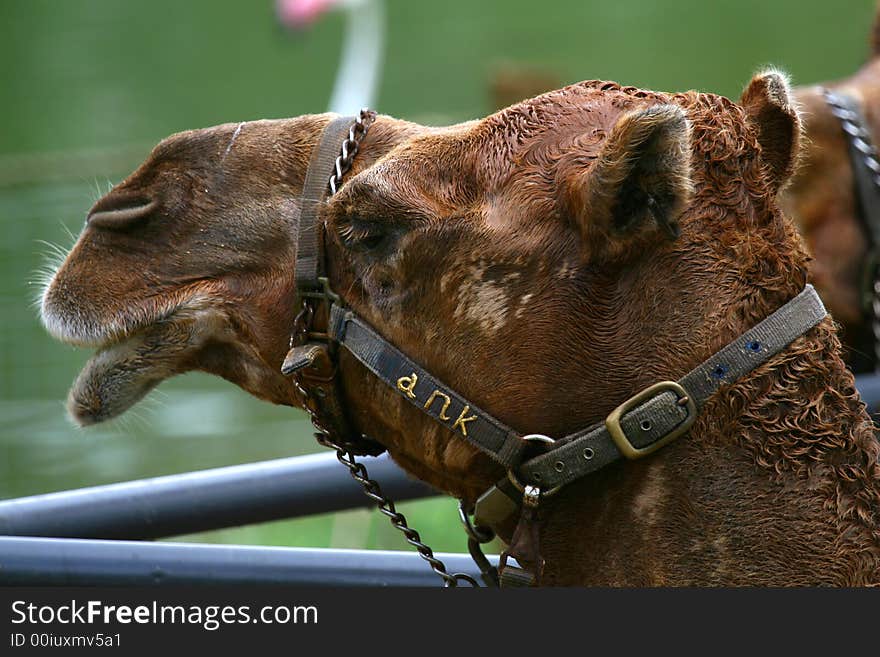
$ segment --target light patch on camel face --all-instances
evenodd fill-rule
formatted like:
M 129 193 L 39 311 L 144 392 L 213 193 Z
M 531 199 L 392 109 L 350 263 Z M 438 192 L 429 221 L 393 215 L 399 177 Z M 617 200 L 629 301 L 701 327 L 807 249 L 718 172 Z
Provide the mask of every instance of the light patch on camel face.
M 507 308 L 509 300 L 508 294 L 502 286 L 487 282 L 478 286 L 474 295 L 473 301 L 466 306 L 465 314 L 468 319 L 478 324 L 484 332 L 493 333 L 501 329 L 507 321 Z
M 491 335 L 503 329 L 510 316 L 509 310 L 512 305 L 512 286 L 522 275 L 518 272 L 512 272 L 496 280 L 483 280 L 488 266 L 484 261 L 478 261 L 471 269 L 458 289 L 457 304 L 454 314 L 456 320 L 464 319 L 475 324 L 485 333 Z
M 559 268 L 555 273 L 555 277 L 559 279 L 570 279 L 575 277 L 577 271 L 570 261 L 564 260 Z
M 515 319 L 519 319 L 525 312 L 528 309 L 530 300 L 533 298 L 534 294 L 532 293 L 527 293 L 521 297 L 517 306 L 516 310 L 514 314 Z
M 660 464 L 653 464 L 649 468 L 641 487 L 633 502 L 632 512 L 635 517 L 650 527 L 656 524 L 666 495 L 665 476 L 664 467 Z
M 454 270 L 450 270 L 443 275 L 440 280 L 440 289 L 441 295 L 445 294 L 450 284 L 457 274 Z
M 235 142 L 237 138 L 240 134 L 246 122 L 240 122 L 234 131 L 228 144 L 224 152 L 222 159 L 226 160 L 225 159 L 229 154 L 232 149 Z

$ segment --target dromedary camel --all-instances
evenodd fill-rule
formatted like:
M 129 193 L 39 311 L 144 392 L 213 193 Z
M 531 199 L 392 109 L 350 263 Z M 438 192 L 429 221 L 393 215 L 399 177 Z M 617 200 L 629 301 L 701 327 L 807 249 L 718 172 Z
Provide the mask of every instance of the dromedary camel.
M 880 447 L 844 362 L 833 322 L 807 285 L 807 258 L 795 227 L 780 210 L 776 194 L 791 174 L 802 129 L 785 80 L 773 72 L 754 77 L 738 103 L 706 93 L 665 94 L 591 80 L 545 94 L 477 121 L 437 129 L 377 116 L 338 192 L 324 200 L 301 196 L 309 163 L 332 115 L 226 125 L 174 135 L 159 144 L 142 166 L 92 207 L 83 233 L 44 292 L 41 315 L 50 334 L 65 342 L 98 348 L 70 390 L 69 412 L 84 425 L 122 413 L 164 378 L 193 369 L 212 372 L 273 403 L 299 405 L 294 383 L 280 373 L 297 316 L 297 232 L 306 204 L 323 229 L 327 279 L 341 299 L 321 321 L 335 344 L 344 413 L 356 432 L 377 439 L 409 473 L 468 502 L 513 483 L 512 512 L 486 517 L 510 547 L 506 553 L 544 585 L 858 585 L 880 583 Z
M 829 310 L 842 327 L 842 338 L 846 347 L 845 358 L 855 372 L 864 372 L 880 368 L 880 325 L 876 335 L 872 325 L 880 316 L 880 306 L 874 310 L 874 285 L 878 277 L 877 267 L 880 244 L 880 171 L 871 171 L 866 156 L 855 147 L 856 134 L 841 119 L 841 108 L 835 108 L 836 97 L 846 101 L 846 111 L 854 110 L 862 116 L 856 118 L 856 125 L 863 129 L 866 144 L 875 147 L 880 131 L 880 7 L 871 34 L 871 54 L 864 66 L 851 77 L 833 82 L 794 88 L 794 96 L 803 116 L 807 136 L 800 163 L 790 185 L 783 191 L 782 202 L 803 234 L 812 257 L 811 276 Z M 880 289 L 876 297 L 880 303 Z

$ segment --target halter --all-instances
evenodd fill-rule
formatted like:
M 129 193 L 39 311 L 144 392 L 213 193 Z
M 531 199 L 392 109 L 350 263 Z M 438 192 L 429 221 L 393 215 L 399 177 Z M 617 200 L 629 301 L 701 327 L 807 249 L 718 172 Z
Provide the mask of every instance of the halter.
M 863 267 L 861 286 L 862 312 L 866 320 L 870 322 L 873 348 L 874 371 L 880 371 L 880 266 L 880 189 L 880 161 L 864 116 L 855 97 L 841 92 L 824 89 L 823 96 L 833 115 L 839 120 L 848 144 L 849 156 L 853 172 L 855 192 L 862 231 L 868 243 L 868 250 Z
M 317 220 L 321 204 L 338 187 L 375 115 L 364 109 L 358 118 L 342 117 L 327 126 L 312 156 L 303 191 L 299 226 L 296 280 L 302 306 L 282 371 L 294 377 L 305 407 L 319 431 L 319 441 L 350 453 L 377 453 L 379 443 L 353 432 L 345 415 L 337 373 L 337 349 L 345 348 L 376 377 L 407 401 L 494 460 L 506 470 L 507 476 L 483 494 L 476 503 L 472 524 L 464 508 L 462 514 L 469 537 L 469 549 L 481 567 L 488 583 L 496 578 L 478 546 L 492 537 L 492 529 L 519 517 L 509 548 L 502 554 L 500 566 L 504 585 L 538 584 L 543 567 L 538 538 L 543 503 L 562 488 L 618 460 L 644 458 L 689 431 L 707 400 L 723 385 L 732 383 L 767 361 L 825 318 L 827 312 L 812 286 L 807 285 L 801 293 L 679 379 L 656 382 L 620 404 L 604 421 L 563 437 L 520 433 L 470 402 L 395 347 L 353 311 L 331 289 L 323 270 L 324 225 Z M 440 576 L 461 579 L 465 576 L 444 573 Z M 325 330 L 315 331 L 318 317 Z

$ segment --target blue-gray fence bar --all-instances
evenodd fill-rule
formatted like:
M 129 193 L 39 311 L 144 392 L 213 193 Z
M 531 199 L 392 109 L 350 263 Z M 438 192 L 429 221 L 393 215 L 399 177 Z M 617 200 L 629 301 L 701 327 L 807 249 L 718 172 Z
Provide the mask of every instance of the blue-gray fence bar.
M 880 375 L 874 374 L 864 374 L 855 377 L 856 388 L 857 388 L 863 401 L 872 415 L 877 415 L 880 411 Z
M 324 453 L 187 473 L 0 501 L 0 535 L 116 539 L 155 539 L 196 532 L 373 505 L 345 467 L 338 463 L 333 452 Z M 396 501 L 420 498 L 438 494 L 432 488 L 409 477 L 384 454 L 379 458 L 365 457 L 361 459 L 386 494 Z
M 0 585 L 78 586 L 101 585 L 114 586 L 228 584 L 325 586 L 360 586 L 439 587 L 443 582 L 416 552 L 360 550 L 284 548 L 72 539 L 57 539 L 26 537 L 0 537 Z M 465 572 L 480 581 L 478 569 L 467 554 L 437 553 L 449 572 Z M 497 565 L 497 555 L 491 555 L 490 560 Z

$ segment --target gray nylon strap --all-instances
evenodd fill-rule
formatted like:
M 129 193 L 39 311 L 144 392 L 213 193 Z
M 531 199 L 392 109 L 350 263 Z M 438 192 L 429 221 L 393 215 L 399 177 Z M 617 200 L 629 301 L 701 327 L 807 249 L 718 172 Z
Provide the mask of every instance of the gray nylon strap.
M 821 299 L 810 284 L 801 293 L 757 325 L 717 352 L 678 381 L 698 410 L 721 385 L 730 383 L 764 363 L 822 320 L 827 314 Z M 562 439 L 547 453 L 529 460 L 517 470 L 523 482 L 539 486 L 545 491 L 564 485 L 593 472 L 623 456 L 604 423 L 583 431 Z M 689 413 L 678 395 L 670 391 L 662 391 L 622 415 L 620 425 L 629 443 L 637 448 L 644 448 L 668 435 L 689 418 Z
M 549 491 L 591 473 L 624 456 L 605 424 L 599 424 L 558 440 L 548 452 L 519 465 L 527 444 L 520 435 L 466 400 L 395 348 L 353 313 L 339 306 L 333 306 L 328 331 L 331 339 L 340 343 L 375 375 L 410 402 L 508 468 L 515 467 L 522 481 Z M 667 438 L 686 423 L 692 422 L 703 403 L 723 384 L 730 383 L 759 366 L 826 317 L 826 309 L 812 286 L 808 285 L 799 295 L 695 368 L 677 382 L 681 389 L 662 388 L 620 415 L 619 425 L 627 443 L 636 450 L 648 448 Z
M 319 143 L 312 153 L 303 187 L 299 219 L 297 251 L 295 261 L 295 280 L 299 291 L 313 291 L 319 287 L 318 277 L 322 275 L 322 255 L 321 232 L 317 224 L 318 207 L 329 191 L 329 179 L 334 169 L 335 161 L 339 152 L 339 145 L 345 138 L 356 119 L 350 116 L 341 116 L 331 121 L 324 130 Z
M 716 353 L 682 378 L 680 382 L 694 397 L 698 408 L 723 384 L 735 381 L 781 351 L 797 338 L 818 324 L 827 314 L 825 307 L 812 285 L 807 284 L 804 290 L 754 327 Z
M 880 170 L 874 171 L 869 168 L 871 163 L 876 164 L 877 153 L 873 145 L 866 121 L 857 99 L 850 95 L 836 91 L 826 90 L 826 97 L 844 110 L 845 116 L 840 117 L 843 130 L 846 134 L 856 189 L 860 204 L 862 221 L 870 239 L 873 248 L 880 246 L 880 188 L 878 181 Z
M 339 342 L 375 375 L 415 406 L 449 428 L 458 436 L 467 440 L 506 468 L 510 468 L 519 463 L 526 444 L 514 431 L 460 396 L 402 353 L 351 312 L 334 304 L 328 329 L 330 338 Z

